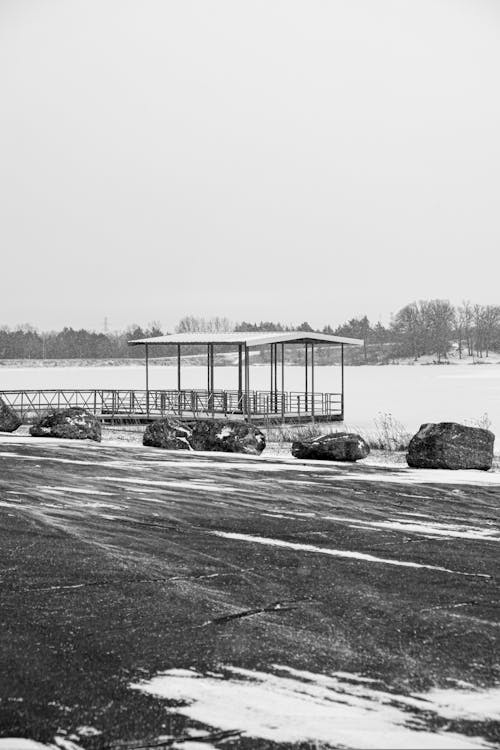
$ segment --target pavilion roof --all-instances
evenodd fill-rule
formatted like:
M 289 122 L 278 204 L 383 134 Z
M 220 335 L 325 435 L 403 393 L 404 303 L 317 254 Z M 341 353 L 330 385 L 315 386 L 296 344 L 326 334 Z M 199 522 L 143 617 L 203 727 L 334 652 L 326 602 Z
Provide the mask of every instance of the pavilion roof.
M 128 345 L 203 344 L 224 344 L 245 345 L 249 347 L 257 347 L 270 344 L 279 343 L 290 344 L 312 342 L 323 344 L 343 344 L 360 346 L 364 343 L 362 339 L 351 338 L 319 333 L 303 331 L 281 332 L 266 332 L 198 333 L 171 334 L 147 338 L 137 339 L 129 341 Z

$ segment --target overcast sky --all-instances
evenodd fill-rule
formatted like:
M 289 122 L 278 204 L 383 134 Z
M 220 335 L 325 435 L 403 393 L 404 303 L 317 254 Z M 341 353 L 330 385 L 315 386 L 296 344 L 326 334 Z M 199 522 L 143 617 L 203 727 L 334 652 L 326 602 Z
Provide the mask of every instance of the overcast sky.
M 236 320 L 280 319 L 290 323 L 337 324 L 356 314 L 384 320 L 410 300 L 436 297 L 500 304 L 500 0 L 0 0 L 0 226 L 2 287 L 0 325 L 29 322 L 43 329 L 71 325 L 102 329 L 105 315 L 111 328 L 158 319 L 169 330 L 182 315 L 224 315 Z

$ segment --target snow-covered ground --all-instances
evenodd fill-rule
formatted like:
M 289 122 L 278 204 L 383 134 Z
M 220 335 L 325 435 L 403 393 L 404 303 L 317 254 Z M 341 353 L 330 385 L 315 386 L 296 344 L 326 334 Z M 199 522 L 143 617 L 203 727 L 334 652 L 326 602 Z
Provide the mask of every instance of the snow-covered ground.
M 345 380 L 346 420 L 349 427 L 366 431 L 373 428 L 373 422 L 379 413 L 390 413 L 410 431 L 415 431 L 423 422 L 478 420 L 486 413 L 491 421 L 491 430 L 500 433 L 500 364 L 476 365 L 465 364 L 450 366 L 410 366 L 398 365 L 347 367 Z M 0 372 L 0 389 L 61 388 L 144 388 L 144 366 L 105 367 L 72 367 L 1 367 Z M 340 390 L 340 368 L 324 366 L 315 368 L 315 386 L 317 391 L 336 392 Z M 176 388 L 176 371 L 174 367 L 154 366 L 150 368 L 150 388 Z M 204 367 L 183 367 L 182 384 L 184 388 L 206 388 L 206 371 Z M 237 372 L 235 367 L 224 367 L 215 369 L 215 387 L 233 389 L 237 387 Z M 304 390 L 304 372 L 302 367 L 287 367 L 284 387 L 288 390 L 300 391 Z M 256 365 L 251 368 L 251 388 L 266 390 L 269 388 L 269 367 Z

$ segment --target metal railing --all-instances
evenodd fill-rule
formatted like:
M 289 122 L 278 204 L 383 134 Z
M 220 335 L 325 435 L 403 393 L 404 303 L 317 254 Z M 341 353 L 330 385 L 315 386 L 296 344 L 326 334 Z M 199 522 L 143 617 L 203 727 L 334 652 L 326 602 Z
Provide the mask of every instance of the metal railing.
M 10 390 L 0 391 L 0 398 L 17 412 L 23 421 L 29 421 L 47 410 L 80 407 L 104 419 L 145 419 L 173 415 L 185 418 L 207 417 L 221 415 L 228 417 L 237 415 L 269 419 L 282 417 L 337 419 L 342 418 L 342 395 L 338 393 L 319 393 L 289 392 L 251 391 L 247 394 L 234 390 L 149 390 L 109 389 L 74 390 L 61 389 L 45 390 Z

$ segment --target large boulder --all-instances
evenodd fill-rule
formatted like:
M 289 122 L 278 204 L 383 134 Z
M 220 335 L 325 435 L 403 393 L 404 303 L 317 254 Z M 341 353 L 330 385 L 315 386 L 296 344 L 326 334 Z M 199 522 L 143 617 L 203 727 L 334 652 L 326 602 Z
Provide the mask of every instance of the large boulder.
M 259 455 L 264 450 L 266 443 L 264 434 L 256 427 L 249 423 L 224 420 L 199 420 L 193 426 L 191 443 L 194 450 L 205 451 L 216 451 Z
M 164 418 L 151 423 L 147 426 L 143 436 L 143 445 L 171 450 L 192 450 L 191 442 L 192 430 L 189 425 L 170 418 Z
M 191 422 L 181 422 L 171 418 L 164 418 L 148 425 L 143 436 L 143 445 L 173 450 L 215 451 L 258 455 L 264 450 L 266 443 L 264 434 L 253 425 L 243 422 L 210 419 Z
M 360 435 L 354 433 L 334 432 L 309 439 L 305 439 L 297 440 L 292 443 L 292 455 L 297 458 L 304 459 L 310 459 L 353 462 L 367 457 L 370 452 L 370 448 L 366 442 Z
M 17 413 L 0 398 L 0 432 L 13 432 L 21 426 L 22 421 Z
M 410 467 L 419 468 L 462 469 L 476 469 L 487 470 L 491 468 L 493 458 L 494 434 L 488 430 L 481 428 L 467 426 L 452 422 L 424 423 L 410 441 L 407 454 L 407 462 Z
M 63 410 L 53 410 L 38 418 L 30 429 L 30 435 L 37 437 L 48 437 L 74 439 L 88 439 L 100 442 L 101 438 L 101 425 L 97 418 L 82 408 L 78 407 L 71 407 Z

